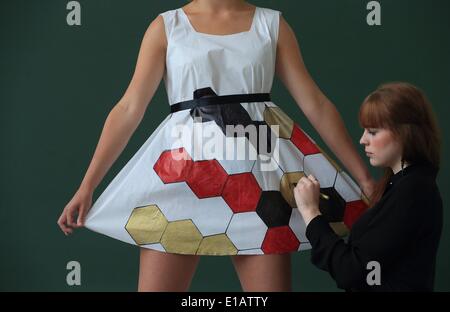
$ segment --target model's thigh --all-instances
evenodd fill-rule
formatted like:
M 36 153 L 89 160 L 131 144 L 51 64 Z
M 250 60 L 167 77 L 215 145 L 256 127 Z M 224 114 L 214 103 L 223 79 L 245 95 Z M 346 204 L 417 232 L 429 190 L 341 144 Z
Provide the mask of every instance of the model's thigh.
M 245 255 L 233 256 L 232 260 L 244 291 L 292 291 L 291 280 L 291 258 L 290 254 L 275 254 L 273 255 Z
M 200 258 L 199 256 L 191 255 L 183 255 L 173 254 L 142 248 L 141 247 L 140 256 L 140 261 L 139 278 L 138 291 L 188 291 L 194 274 Z

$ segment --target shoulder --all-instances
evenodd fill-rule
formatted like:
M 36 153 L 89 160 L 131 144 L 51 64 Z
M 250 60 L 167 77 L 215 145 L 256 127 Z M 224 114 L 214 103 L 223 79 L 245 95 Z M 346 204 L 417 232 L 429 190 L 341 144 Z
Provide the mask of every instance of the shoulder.
M 419 196 L 425 192 L 429 192 L 437 190 L 436 179 L 437 171 L 429 166 L 419 166 L 415 168 L 412 168 L 410 172 L 397 183 L 397 188 L 399 192 L 405 193 L 411 196 Z
M 417 168 L 399 181 L 395 186 L 393 196 L 398 207 L 397 209 L 408 211 L 411 213 L 417 213 L 419 216 L 423 216 L 433 211 L 438 212 L 442 207 L 442 202 L 440 192 L 436 182 L 436 171 L 428 167 L 420 167 L 422 168 Z
M 174 8 L 173 10 L 169 10 L 164 12 L 159 13 L 150 23 L 146 31 L 145 36 L 146 40 L 152 40 L 154 45 L 155 44 L 162 46 L 167 46 L 167 38 L 169 37 L 171 28 L 170 26 L 172 22 L 174 14 L 177 12 Z
M 168 19 L 173 17 L 176 13 L 178 9 L 172 9 L 170 10 L 169 10 L 159 13 L 158 17 L 159 16 L 160 16 L 164 19 Z
M 284 32 L 285 26 L 284 27 L 285 21 L 283 17 L 282 18 L 282 13 L 281 11 L 270 8 L 264 7 L 258 7 L 258 9 L 260 13 L 260 17 L 268 27 L 268 28 L 271 33 L 271 35 L 275 41 L 279 41 L 281 33 Z
M 257 7 L 260 12 L 265 16 L 269 17 L 276 18 L 280 17 L 282 14 L 282 12 L 277 10 L 265 7 Z
M 292 37 L 295 35 L 292 29 L 286 20 L 283 16 L 281 11 L 275 9 L 264 7 L 258 7 L 261 16 L 269 27 L 270 29 L 274 30 L 276 38 L 280 41 L 292 40 Z
M 152 22 L 152 23 L 156 23 L 161 27 L 168 29 L 174 18 L 177 12 L 177 9 L 171 9 L 173 10 L 169 10 L 159 13 L 158 15 Z
M 257 7 L 258 10 L 260 15 L 265 21 L 268 25 L 273 26 L 270 28 L 277 28 L 277 30 L 280 22 L 281 22 L 282 16 L 282 12 L 274 9 L 263 7 Z

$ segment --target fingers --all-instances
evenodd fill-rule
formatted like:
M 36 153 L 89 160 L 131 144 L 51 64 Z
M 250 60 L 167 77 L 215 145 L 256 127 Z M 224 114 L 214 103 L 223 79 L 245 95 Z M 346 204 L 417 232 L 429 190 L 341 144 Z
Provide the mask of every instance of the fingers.
M 73 206 L 68 206 L 70 207 L 66 210 L 67 220 L 67 224 L 69 227 L 73 227 L 74 225 L 74 220 L 73 222 L 74 216 L 73 218 L 74 210 L 72 207 Z
M 316 178 L 314 176 L 310 174 L 309 176 L 305 176 L 300 179 L 294 189 L 297 192 L 313 188 L 320 188 L 320 185 Z
M 71 234 L 73 231 L 71 228 L 66 225 L 67 220 L 66 211 L 67 210 L 64 210 L 57 222 L 57 223 L 62 231 L 63 231 L 65 235 Z
M 298 183 L 303 183 L 307 184 L 312 183 L 316 184 L 319 183 L 317 179 L 311 174 L 310 175 L 302 177 L 299 181 Z
M 84 225 L 86 212 L 86 208 L 85 210 L 82 206 L 82 208 L 80 208 L 78 215 L 77 222 L 75 226 L 78 227 L 83 227 Z

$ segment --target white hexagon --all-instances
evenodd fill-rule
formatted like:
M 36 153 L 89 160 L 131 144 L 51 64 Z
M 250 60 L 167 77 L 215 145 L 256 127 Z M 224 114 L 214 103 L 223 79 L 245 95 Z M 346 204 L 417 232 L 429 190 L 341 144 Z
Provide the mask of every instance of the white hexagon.
M 250 172 L 258 156 L 259 155 L 254 147 L 246 137 L 227 137 L 226 140 L 223 156 L 222 158 L 218 160 L 225 170 L 229 175 L 247 172 Z M 227 151 L 229 154 L 228 156 Z
M 265 253 L 259 248 L 257 249 L 252 249 L 240 250 L 238 253 L 238 255 L 248 255 L 261 254 L 261 255 Z
M 252 172 L 256 179 L 259 185 L 263 191 L 267 191 L 271 190 L 280 191 L 280 182 L 282 177 L 284 173 L 281 169 L 273 158 L 271 158 L 272 164 L 263 160 L 266 155 L 261 155 L 258 159 L 252 169 Z
M 301 152 L 291 141 L 287 139 L 280 138 L 277 140 L 277 144 L 278 152 L 273 156 L 279 165 L 281 169 L 285 172 L 294 172 L 303 171 L 304 164 L 304 160 L 305 156 Z
M 225 232 L 233 213 L 222 197 L 212 197 L 199 199 L 184 181 L 177 183 L 172 183 L 164 185 L 164 191 L 152 193 L 152 201 L 156 203 L 166 218 L 169 222 L 182 220 L 191 219 L 203 236 L 219 234 Z M 180 189 L 180 185 L 184 186 L 185 190 Z M 168 198 L 173 198 L 169 202 Z
M 202 160 L 207 160 L 216 159 L 228 174 L 234 174 L 246 172 L 250 172 L 257 157 L 257 152 L 256 150 L 246 137 L 229 137 L 225 136 L 220 127 L 213 121 L 194 124 L 193 151 L 192 157 L 195 161 Z
M 319 182 L 321 188 L 333 187 L 337 175 L 337 171 L 334 167 L 326 158 L 323 154 L 314 154 L 305 156 L 304 161 L 304 172 L 307 177 L 311 173 Z
M 257 121 L 264 121 L 264 118 L 263 113 L 265 109 L 265 105 L 266 106 L 264 102 L 253 102 L 251 103 L 241 103 L 242 107 L 248 112 L 251 119 Z
M 289 224 L 290 227 L 296 236 L 300 243 L 308 242 L 308 240 L 305 234 L 306 232 L 306 225 L 303 219 L 303 218 L 297 208 L 294 208 L 292 212 Z
M 197 227 L 203 236 L 208 236 L 218 234 L 225 233 L 228 225 L 233 215 L 232 211 L 228 205 L 222 197 L 213 197 L 209 198 L 198 199 L 198 204 L 194 205 L 193 211 L 193 215 L 191 218 L 193 222 Z
M 308 242 L 304 242 L 306 243 L 300 243 L 300 245 L 298 249 L 298 251 L 300 251 L 312 249 L 312 247 L 310 243 Z
M 361 199 L 362 194 L 361 190 L 358 185 L 354 182 L 348 174 L 342 171 L 338 173 L 336 181 L 334 187 L 336 190 L 346 202 L 356 201 Z
M 155 243 L 153 244 L 142 245 L 139 247 L 143 247 L 149 249 L 160 251 L 162 252 L 166 252 L 166 251 L 163 246 L 159 243 Z
M 265 224 L 257 214 L 256 212 L 247 212 L 243 213 L 234 214 L 234 215 L 227 230 L 227 235 L 238 250 L 251 249 L 256 249 L 260 248 L 264 239 L 265 235 L 267 231 L 267 227 Z

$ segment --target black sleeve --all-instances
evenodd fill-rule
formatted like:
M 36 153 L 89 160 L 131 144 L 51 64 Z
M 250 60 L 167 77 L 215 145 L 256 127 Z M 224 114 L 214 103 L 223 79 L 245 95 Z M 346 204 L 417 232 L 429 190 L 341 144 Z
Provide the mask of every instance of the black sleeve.
M 386 202 L 367 226 L 367 230 L 359 237 L 348 243 L 335 234 L 324 217 L 320 215 L 313 219 L 307 226 L 306 235 L 312 245 L 311 258 L 312 263 L 321 269 L 329 272 L 336 282 L 338 287 L 343 289 L 358 288 L 365 285 L 368 272 L 367 265 L 369 261 L 378 261 L 382 271 L 387 270 L 392 263 L 405 247 L 412 243 L 415 231 L 417 231 L 421 220 L 421 212 L 426 203 L 424 190 L 419 192 L 409 189 L 409 193 L 398 189 L 392 196 L 391 200 Z

